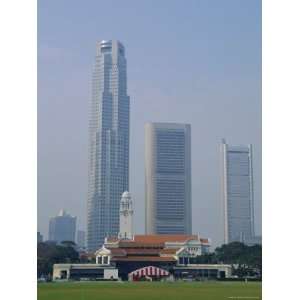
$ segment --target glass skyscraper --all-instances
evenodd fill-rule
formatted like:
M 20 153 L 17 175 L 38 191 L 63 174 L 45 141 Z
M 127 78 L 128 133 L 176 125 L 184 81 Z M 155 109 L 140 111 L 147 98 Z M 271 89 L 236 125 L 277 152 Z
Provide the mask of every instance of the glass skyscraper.
M 130 100 L 127 94 L 127 71 L 125 53 L 125 47 L 118 41 L 110 40 L 97 43 L 95 62 L 92 80 L 92 101 L 90 113 L 89 136 L 89 172 L 87 230 L 87 245 L 88 251 L 94 251 L 100 247 L 107 236 L 117 236 L 119 231 L 119 211 L 121 195 L 124 191 L 129 190 L 129 110 Z
M 221 146 L 222 156 L 222 167 L 223 165 L 222 179 L 224 218 L 224 227 L 225 243 L 229 243 L 235 241 L 246 242 L 250 240 L 254 237 L 254 210 L 253 189 L 252 154 L 252 146 L 234 146 L 226 144 L 224 139 Z
M 58 215 L 59 216 L 52 217 L 50 218 L 49 225 L 49 232 L 48 239 L 51 241 L 61 242 L 66 241 L 70 241 L 75 242 L 76 222 L 76 217 L 69 214 L 63 210 L 61 210 Z
M 146 234 L 191 234 L 191 142 L 191 132 L 190 125 L 186 124 L 164 123 L 147 123 L 145 126 L 145 189 L 146 207 L 145 216 Z

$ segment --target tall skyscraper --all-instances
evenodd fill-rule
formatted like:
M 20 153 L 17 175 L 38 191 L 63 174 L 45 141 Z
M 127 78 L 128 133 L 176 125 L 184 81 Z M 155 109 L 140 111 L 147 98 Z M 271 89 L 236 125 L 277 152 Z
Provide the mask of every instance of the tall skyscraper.
M 117 236 L 119 231 L 119 213 L 120 201 L 122 193 L 129 189 L 129 110 L 130 100 L 127 94 L 127 82 L 125 50 L 124 46 L 118 41 L 112 40 L 97 43 L 96 50 L 96 55 L 92 81 L 92 99 L 90 115 L 89 134 L 89 172 L 88 201 L 87 230 L 87 247 L 89 251 L 94 251 L 103 245 L 105 236 Z
M 50 218 L 49 225 L 49 240 L 52 241 L 60 242 L 65 241 L 71 241 L 75 242 L 76 222 L 76 217 L 72 216 L 68 214 L 63 210 L 59 211 L 59 215 L 54 217 Z
M 147 123 L 145 127 L 145 197 L 146 203 L 145 208 L 146 224 L 146 234 L 191 234 L 192 229 L 191 210 L 191 127 L 187 124 L 165 123 Z
M 223 168 L 222 177 L 223 200 L 224 214 L 224 227 L 225 243 L 229 243 L 235 241 L 246 242 L 254 237 L 254 210 L 253 187 L 252 160 L 252 146 L 234 146 L 226 144 L 225 140 L 223 139 L 221 147 L 222 155 L 222 164 Z

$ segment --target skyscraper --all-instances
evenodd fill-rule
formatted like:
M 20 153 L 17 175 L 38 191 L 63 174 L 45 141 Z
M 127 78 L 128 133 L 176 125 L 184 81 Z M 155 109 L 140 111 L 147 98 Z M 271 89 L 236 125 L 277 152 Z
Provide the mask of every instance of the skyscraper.
M 81 230 L 78 230 L 77 233 L 77 245 L 81 248 L 85 248 L 85 231 Z
M 191 234 L 192 229 L 191 210 L 191 127 L 187 124 L 165 123 L 147 123 L 145 127 L 145 197 L 146 203 L 145 207 L 146 225 L 146 234 Z
M 117 236 L 119 231 L 119 209 L 121 196 L 123 192 L 129 189 L 129 104 L 130 100 L 127 94 L 127 82 L 125 48 L 119 41 L 111 40 L 97 43 L 96 50 L 96 55 L 92 81 L 92 99 L 90 115 L 89 134 L 89 169 L 88 204 L 87 227 L 87 246 L 89 251 L 93 251 L 99 248 L 103 244 L 105 236 Z
M 64 241 L 71 241 L 75 242 L 76 221 L 76 217 L 70 215 L 62 209 L 57 216 L 50 218 L 49 225 L 49 235 L 48 239 L 51 241 L 61 242 Z
M 225 243 L 236 241 L 246 242 L 254 237 L 254 211 L 253 188 L 252 161 L 252 146 L 234 146 L 226 144 L 224 139 L 221 144 L 223 173 L 222 174 L 222 180 L 224 216 L 224 227 Z

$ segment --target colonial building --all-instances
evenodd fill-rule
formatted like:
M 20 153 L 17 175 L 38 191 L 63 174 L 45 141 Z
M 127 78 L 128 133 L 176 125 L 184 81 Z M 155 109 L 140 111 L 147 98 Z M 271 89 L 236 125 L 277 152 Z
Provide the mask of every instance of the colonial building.
M 96 264 L 54 264 L 53 279 L 66 279 L 79 280 L 83 279 L 104 280 L 112 280 L 118 278 L 125 280 L 138 280 L 142 277 L 153 280 L 160 280 L 163 278 L 183 278 L 190 275 L 194 278 L 209 278 L 228 277 L 231 272 L 231 267 L 226 265 L 192 265 L 190 259 L 209 252 L 210 244 L 209 239 L 198 236 L 200 235 L 178 234 L 134 235 L 132 225 L 133 212 L 131 195 L 126 190 L 121 197 L 119 214 L 120 228 L 118 236 L 105 238 L 105 242 L 101 248 L 95 252 Z
M 134 235 L 132 239 L 128 240 L 116 238 L 106 238 L 105 242 L 102 248 L 96 251 L 96 263 L 105 266 L 116 267 L 119 271 L 119 276 L 123 279 L 127 279 L 128 274 L 140 268 L 150 266 L 159 267 L 166 270 L 170 270 L 179 265 L 185 265 L 189 264 L 189 258 L 194 257 L 209 252 L 210 243 L 208 239 L 199 237 L 198 235 Z

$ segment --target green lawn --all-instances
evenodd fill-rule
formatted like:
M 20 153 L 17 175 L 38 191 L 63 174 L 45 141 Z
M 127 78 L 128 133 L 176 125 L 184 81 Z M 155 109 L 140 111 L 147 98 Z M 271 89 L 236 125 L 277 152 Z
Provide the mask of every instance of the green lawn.
M 106 300 L 113 300 L 117 299 L 128 300 L 180 300 L 199 299 L 208 300 L 231 299 L 261 299 L 261 283 L 253 282 L 244 283 L 238 282 L 210 282 L 206 283 L 196 282 L 166 283 L 156 282 L 125 282 L 121 283 L 117 282 L 97 282 L 93 283 L 87 282 L 77 282 L 73 283 L 44 283 L 38 284 L 38 300 L 97 300 L 101 299 Z

